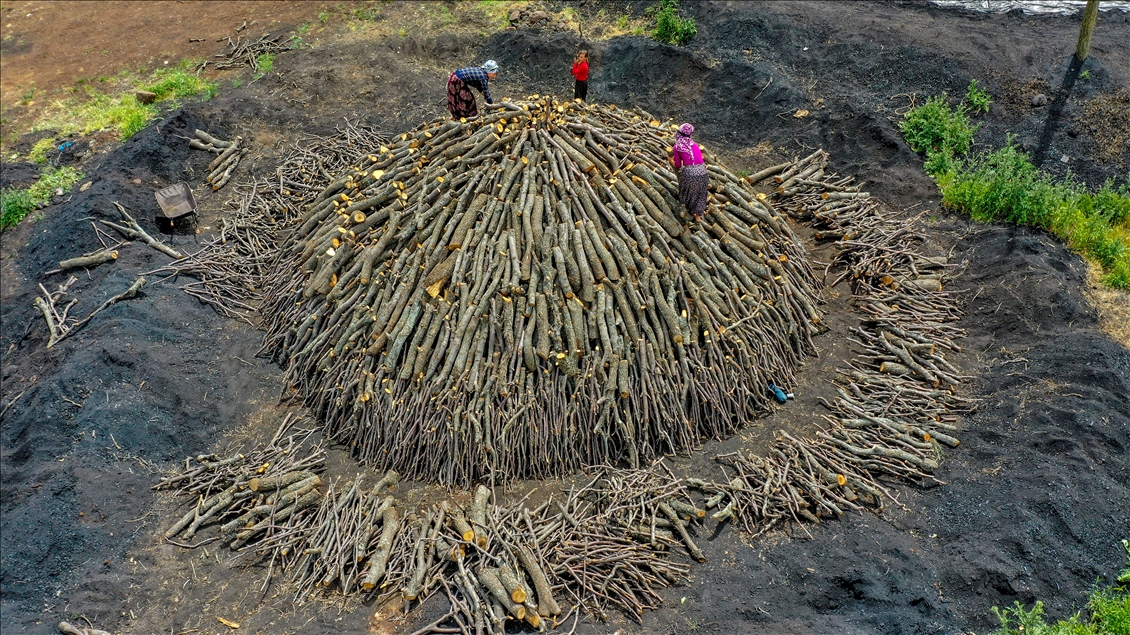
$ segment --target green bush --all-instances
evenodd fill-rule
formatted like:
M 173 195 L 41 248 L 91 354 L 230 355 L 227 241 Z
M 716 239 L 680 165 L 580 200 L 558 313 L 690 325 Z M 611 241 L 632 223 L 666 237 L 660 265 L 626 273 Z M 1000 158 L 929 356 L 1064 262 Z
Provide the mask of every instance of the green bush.
M 683 18 L 678 14 L 678 0 L 663 0 L 646 10 L 655 17 L 656 25 L 652 33 L 653 39 L 664 43 L 678 45 L 684 44 L 697 35 L 697 29 L 694 19 L 689 17 Z
M 959 160 L 953 158 L 945 169 L 931 172 L 942 192 L 944 204 L 983 222 L 1003 221 L 1042 228 L 1065 240 L 1071 246 L 1104 268 L 1104 282 L 1116 288 L 1130 289 L 1130 181 L 1120 186 L 1108 182 L 1094 194 L 1070 178 L 1057 182 L 1037 169 L 1009 140 L 1009 144 L 1002 149 Z M 928 169 L 936 167 L 938 154 L 928 160 Z
M 27 190 L 14 189 L 0 190 L 0 230 L 16 225 L 34 209 L 36 205 Z
M 264 75 L 271 72 L 273 69 L 273 63 L 276 55 L 269 53 L 260 54 L 256 59 L 256 67 L 258 72 Z
M 971 125 L 964 107 L 952 108 L 948 105 L 945 94 L 928 99 L 926 103 L 907 112 L 900 127 L 910 147 L 917 152 L 924 152 L 928 155 L 940 152 L 948 152 L 956 156 L 968 152 L 972 144 L 974 132 L 980 127 Z
M 17 224 L 40 204 L 51 199 L 55 191 L 60 188 L 67 192 L 83 177 L 82 173 L 70 166 L 56 168 L 48 167 L 41 174 L 38 180 L 26 189 L 10 189 L 0 192 L 0 230 Z
M 1038 227 L 1056 235 L 1104 269 L 1104 283 L 1116 288 L 1130 289 L 1130 179 L 1120 187 L 1110 182 L 1093 194 L 1069 177 L 1059 183 L 1040 171 L 1009 140 L 1005 148 L 970 157 L 966 156 L 972 146 L 974 133 L 979 126 L 970 124 L 968 112 L 987 109 L 991 97 L 973 82 L 969 85 L 964 102 L 954 108 L 948 105 L 944 94 L 930 99 L 926 103 L 907 112 L 900 127 L 911 148 L 926 155 L 924 170 L 938 182 L 945 206 L 967 213 L 976 220 L 987 222 L 1001 221 Z

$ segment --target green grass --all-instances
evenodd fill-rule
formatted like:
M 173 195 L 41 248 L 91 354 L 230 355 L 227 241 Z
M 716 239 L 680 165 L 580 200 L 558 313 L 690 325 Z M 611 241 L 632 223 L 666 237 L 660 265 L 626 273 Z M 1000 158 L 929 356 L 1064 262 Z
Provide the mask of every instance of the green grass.
M 209 99 L 216 95 L 216 88 L 215 84 L 187 70 L 184 66 L 195 66 L 190 62 L 186 62 L 181 68 L 171 69 L 157 69 L 151 76 L 148 84 L 143 84 L 141 88 L 157 95 L 157 101 L 174 100 L 199 96 Z
M 991 98 L 972 82 L 962 104 L 951 108 L 944 95 L 929 99 L 926 103 L 907 112 L 901 128 L 911 148 L 926 155 L 925 169 L 935 180 L 941 190 L 944 205 L 984 222 L 1007 222 L 1038 227 L 1066 240 L 1066 244 L 1102 266 L 1104 283 L 1115 288 L 1130 289 L 1130 178 L 1123 184 L 1108 182 L 1095 193 L 1070 178 L 1058 181 L 1038 170 L 1025 154 L 1012 145 L 1011 137 L 1005 148 L 968 156 L 978 126 L 970 123 L 968 112 L 986 108 Z
M 679 5 L 677 0 L 660 0 L 660 2 L 648 8 L 645 12 L 655 17 L 656 25 L 651 35 L 657 41 L 669 44 L 678 45 L 684 44 L 697 35 L 697 29 L 694 19 L 689 17 L 684 18 L 679 15 Z
M 82 173 L 70 166 L 56 168 L 48 167 L 42 173 L 39 179 L 26 189 L 11 189 L 0 191 L 0 229 L 5 229 L 16 225 L 40 204 L 51 199 L 57 189 L 62 188 L 66 193 L 83 177 Z
M 47 154 L 56 148 L 56 137 L 52 136 L 41 139 L 35 143 L 29 152 L 27 157 L 30 162 L 38 164 L 46 164 L 48 159 Z
M 50 110 L 33 126 L 32 130 L 54 130 L 58 135 L 85 134 L 101 130 L 115 130 L 122 140 L 127 139 L 145 127 L 160 111 L 159 103 L 175 104 L 184 99 L 191 98 L 209 99 L 217 94 L 216 85 L 190 71 L 197 63 L 192 60 L 186 60 L 176 67 L 158 69 L 146 75 L 138 76 L 126 69 L 119 73 L 117 92 L 104 92 L 95 88 L 88 82 L 79 85 L 84 97 L 66 99 L 55 102 Z M 157 97 L 155 104 L 140 104 L 134 94 L 137 89 L 155 93 Z

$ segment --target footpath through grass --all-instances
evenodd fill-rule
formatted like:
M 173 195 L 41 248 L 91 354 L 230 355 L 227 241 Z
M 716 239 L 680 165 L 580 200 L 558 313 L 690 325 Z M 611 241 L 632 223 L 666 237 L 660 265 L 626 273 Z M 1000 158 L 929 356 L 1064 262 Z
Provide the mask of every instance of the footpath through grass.
M 989 96 L 973 82 L 963 101 L 955 107 L 949 106 L 945 95 L 932 98 L 923 105 L 909 110 L 900 126 L 911 148 L 926 155 L 925 169 L 941 188 L 944 205 L 984 222 L 1002 221 L 1041 228 L 1065 240 L 1068 245 L 1102 267 L 1104 284 L 1121 289 L 1130 289 L 1130 176 L 1121 184 L 1112 181 L 1093 192 L 1069 176 L 1061 182 L 1040 171 L 1012 143 L 1011 136 L 1005 148 L 969 156 L 977 126 L 970 122 L 970 113 L 988 108 Z

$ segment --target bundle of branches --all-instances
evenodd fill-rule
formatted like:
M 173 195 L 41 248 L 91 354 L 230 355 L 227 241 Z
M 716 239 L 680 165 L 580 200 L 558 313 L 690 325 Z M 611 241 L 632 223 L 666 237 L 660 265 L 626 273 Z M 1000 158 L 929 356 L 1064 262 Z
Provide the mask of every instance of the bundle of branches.
M 387 140 L 375 130 L 347 122 L 333 137 L 309 136 L 296 143 L 280 164 L 274 176 L 251 183 L 237 183 L 234 187 L 235 195 L 225 203 L 227 210 L 220 220 L 222 228 L 200 250 L 148 273 L 175 276 L 184 275 L 198 279 L 182 286 L 182 290 L 211 305 L 223 315 L 252 324 L 262 300 L 262 294 L 267 278 L 274 275 L 274 254 L 286 223 L 299 216 L 302 206 L 310 202 L 333 180 L 332 176 L 368 153 L 376 151 Z
M 310 442 L 314 430 L 298 427 L 303 418 L 287 414 L 269 442 L 243 453 L 234 449 L 224 457 L 212 454 L 186 459 L 184 467 L 162 478 L 153 488 L 194 496 L 196 504 L 165 532 L 165 539 L 181 546 L 193 547 L 217 540 L 234 550 L 265 541 L 279 542 L 279 535 L 301 533 L 313 518 L 311 512 L 321 501 L 319 472 L 324 468 L 325 452 L 318 444 Z M 173 539 L 191 541 L 200 530 L 219 525 L 214 536 L 196 545 L 188 545 Z
M 825 417 L 829 425 L 812 439 L 795 437 L 783 431 L 767 454 L 737 453 L 716 457 L 719 462 L 733 470 L 734 478 L 726 485 L 696 482 L 710 497 L 705 506 L 720 508 L 714 519 L 737 518 L 751 534 L 758 535 L 788 519 L 816 521 L 867 505 L 879 507 L 893 494 L 880 485 L 880 478 L 916 482 L 930 479 L 941 457 L 941 446 L 958 446 L 955 423 L 959 413 L 971 410 L 974 401 L 954 395 L 953 388 L 965 378 L 945 357 L 945 351 L 960 351 L 954 341 L 964 333 L 952 324 L 961 315 L 953 297 L 940 289 L 949 266 L 946 257 L 928 257 L 921 252 L 915 219 L 879 213 L 878 204 L 848 178 L 825 174 L 828 155 L 821 150 L 795 163 L 777 167 L 777 205 L 794 217 L 815 218 L 818 239 L 835 239 L 840 251 L 834 263 L 846 266 L 841 278 L 851 279 L 856 303 L 866 317 L 855 331 L 862 354 L 840 371 L 843 380 L 831 401 L 821 399 L 832 414 Z
M 243 141 L 242 136 L 237 136 L 229 141 L 219 139 L 202 130 L 197 129 L 194 134 L 196 138 L 189 141 L 190 147 L 215 153 L 217 156 L 208 166 L 209 173 L 205 180 L 212 185 L 213 192 L 227 184 L 243 156 L 249 149 L 242 145 Z
M 536 506 L 527 504 L 528 497 L 509 505 L 496 504 L 492 490 L 480 485 L 464 505 L 446 499 L 421 513 L 402 517 L 389 490 L 396 485 L 398 475 L 390 471 L 370 490 L 360 477 L 336 496 L 332 485 L 302 539 L 285 544 L 298 556 L 288 561 L 299 600 L 329 588 L 418 603 L 440 594 L 446 596 L 450 611 L 420 632 L 503 632 L 508 620 L 522 621 L 542 631 L 583 610 L 602 619 L 614 608 L 638 620 L 644 609 L 659 606 L 661 588 L 685 581 L 690 565 L 679 562 L 672 547 L 681 544 L 698 560 L 703 559 L 687 530 L 688 525 L 704 516 L 669 472 L 658 464 L 647 470 L 601 470 L 591 482 L 561 498 L 551 496 Z M 260 543 L 260 551 L 281 546 L 276 542 Z M 560 605 L 569 597 L 573 608 Z
M 565 473 L 581 466 L 627 458 L 633 467 L 663 452 L 690 447 L 704 437 L 722 437 L 768 407 L 767 383 L 789 386 L 801 357 L 813 352 L 818 284 L 806 263 L 804 249 L 776 211 L 710 156 L 711 202 L 705 223 L 686 227 L 667 156 L 672 131 L 645 113 L 545 98 L 510 104 L 473 122 L 437 121 L 423 125 L 351 167 L 307 205 L 299 224 L 280 246 L 277 269 L 283 273 L 268 292 L 266 350 L 286 364 L 291 385 L 298 387 L 335 439 L 352 445 L 361 459 L 413 478 L 468 484 L 488 473 L 503 480 Z
M 260 64 L 264 55 L 272 55 L 290 48 L 289 43 L 283 41 L 284 34 L 273 35 L 265 34 L 256 39 L 242 39 L 237 30 L 234 42 L 231 36 L 226 37 L 228 44 L 223 53 L 215 55 L 221 60 L 213 62 L 213 66 L 218 70 L 248 66 L 252 68 L 256 73 L 260 72 Z

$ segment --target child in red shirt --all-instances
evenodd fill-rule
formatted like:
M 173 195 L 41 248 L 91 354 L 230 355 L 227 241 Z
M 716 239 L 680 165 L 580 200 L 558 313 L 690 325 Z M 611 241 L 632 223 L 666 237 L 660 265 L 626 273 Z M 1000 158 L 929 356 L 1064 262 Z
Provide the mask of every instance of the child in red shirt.
M 571 72 L 575 79 L 575 89 L 574 98 L 579 99 L 583 101 L 587 99 L 587 82 L 589 70 L 588 58 L 588 54 L 587 50 L 581 50 L 578 54 L 574 61 Z

